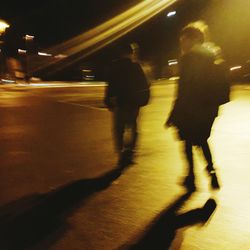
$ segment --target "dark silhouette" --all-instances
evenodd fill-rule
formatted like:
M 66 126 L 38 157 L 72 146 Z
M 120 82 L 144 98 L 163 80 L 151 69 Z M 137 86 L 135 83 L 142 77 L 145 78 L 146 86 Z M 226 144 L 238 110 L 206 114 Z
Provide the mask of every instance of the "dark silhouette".
M 46 194 L 32 195 L 6 205 L 0 209 L 0 248 L 6 250 L 24 250 L 39 244 L 44 240 L 49 239 L 48 245 L 52 245 L 67 229 L 67 226 L 64 221 L 64 218 L 71 213 L 78 207 L 91 195 L 108 187 L 116 179 L 122 174 L 122 171 L 118 169 L 114 169 L 97 178 L 79 180 L 61 187 L 56 190 Z
M 195 184 L 194 167 L 192 147 L 197 146 L 201 148 L 207 164 L 206 170 L 211 176 L 211 185 L 215 188 L 219 188 L 219 184 L 216 175 L 213 161 L 208 141 L 213 123 L 218 114 L 219 105 L 226 103 L 229 99 L 229 90 L 226 78 L 222 70 L 224 67 L 218 66 L 224 62 L 215 51 L 220 51 L 217 46 L 216 49 L 209 44 L 204 43 L 204 33 L 198 28 L 189 24 L 182 31 L 180 37 L 180 42 L 182 53 L 180 64 L 180 79 L 178 85 L 177 97 L 172 111 L 166 122 L 166 126 L 175 126 L 178 130 L 180 139 L 185 142 L 185 154 L 188 162 L 189 170 L 188 174 L 183 184 L 191 190 L 195 190 Z M 215 177 L 217 181 L 216 186 L 214 181 Z
M 1 48 L 1 72 L 1 77 L 10 80 L 14 81 L 19 80 L 23 80 L 24 76 L 23 67 L 20 60 L 18 53 L 19 44 L 22 44 L 21 36 L 22 38 L 21 32 L 15 27 L 15 23 L 8 28 L 6 30 L 2 35 L 0 34 L 0 39 L 2 43 L 0 46 Z
M 105 79 L 106 78 L 108 84 L 104 101 L 109 110 L 113 112 L 114 130 L 114 136 L 116 148 L 119 156 L 119 160 L 118 165 L 122 165 L 132 163 L 138 137 L 137 124 L 137 119 L 139 115 L 140 107 L 146 105 L 149 100 L 149 86 L 144 73 L 140 65 L 132 60 L 135 56 L 134 53 L 135 51 L 132 46 L 124 46 L 121 50 L 119 59 L 114 61 L 107 71 Z M 129 131 L 129 138 L 125 138 L 125 131 Z
M 175 238 L 176 230 L 183 227 L 198 224 L 204 225 L 209 219 L 216 208 L 216 203 L 214 199 L 208 199 L 204 206 L 200 208 L 194 209 L 182 214 L 178 215 L 177 211 L 188 199 L 191 195 L 190 191 L 179 198 L 170 206 L 163 211 L 152 223 L 140 240 L 136 243 L 129 247 L 124 246 L 119 249 L 142 250 L 146 249 L 151 250 L 166 250 L 170 247 L 172 242 Z

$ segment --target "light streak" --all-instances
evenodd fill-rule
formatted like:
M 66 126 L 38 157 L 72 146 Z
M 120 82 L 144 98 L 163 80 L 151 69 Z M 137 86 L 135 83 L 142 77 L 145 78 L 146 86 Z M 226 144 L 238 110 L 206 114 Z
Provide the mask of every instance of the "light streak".
M 179 63 L 177 62 L 169 62 L 168 64 L 169 66 L 173 65 L 177 65 Z
M 167 16 L 167 17 L 171 17 L 175 15 L 176 15 L 176 11 L 172 11 L 168 13 Z
M 18 53 L 21 54 L 26 54 L 27 51 L 23 49 L 18 49 Z
M 61 54 L 57 54 L 59 55 L 55 55 L 54 58 L 58 59 L 62 59 L 67 57 L 67 55 Z
M 6 79 L 2 79 L 0 80 L 4 83 L 15 83 L 15 80 Z
M 58 70 L 68 66 L 73 63 L 82 59 L 90 55 L 111 43 L 123 36 L 167 8 L 179 0 L 153 0 L 151 1 L 144 1 L 132 7 L 126 11 L 118 15 L 94 28 L 67 41 L 50 49 L 46 52 L 49 54 L 64 54 L 68 55 L 67 58 L 62 58 L 62 60 L 58 60 L 53 62 L 44 62 L 42 63 L 34 60 L 31 71 L 33 72 L 44 68 L 57 63 L 56 68 Z
M 31 41 L 35 38 L 33 37 L 35 36 L 31 35 L 26 34 L 24 37 L 25 40 L 27 41 Z
M 38 52 L 38 55 L 43 56 L 51 57 L 53 55 L 51 54 L 42 52 Z
M 178 60 L 176 59 L 170 59 L 172 60 L 168 60 L 168 64 L 169 66 L 173 65 L 177 65 L 178 64 Z
M 241 66 L 233 66 L 235 67 L 231 67 L 230 70 L 231 71 L 238 70 L 236 69 L 241 69 L 243 67 Z

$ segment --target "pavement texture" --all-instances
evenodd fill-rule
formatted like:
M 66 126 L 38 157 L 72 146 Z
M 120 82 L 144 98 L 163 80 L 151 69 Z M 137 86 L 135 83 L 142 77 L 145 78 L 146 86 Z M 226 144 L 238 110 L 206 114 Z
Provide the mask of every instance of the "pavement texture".
M 152 86 L 152 96 L 150 104 L 142 109 L 139 122 L 140 135 L 135 163 L 122 170 L 116 168 L 117 159 L 112 142 L 112 115 L 102 104 L 104 85 L 88 86 L 63 84 L 59 86 L 46 85 L 7 85 L 0 87 L 0 205 L 0 249 L 30 249 L 73 250 L 156 249 L 187 250 L 250 249 L 250 217 L 249 213 L 250 201 L 249 195 L 250 161 L 250 85 L 233 85 L 232 90 L 231 102 L 221 107 L 220 114 L 213 127 L 210 142 L 221 188 L 215 191 L 211 186 L 209 177 L 205 170 L 205 163 L 198 148 L 194 150 L 195 157 L 196 191 L 191 194 L 180 184 L 186 173 L 186 162 L 182 152 L 182 142 L 178 141 L 175 129 L 165 129 L 163 125 L 173 102 L 175 91 L 175 84 L 163 81 Z

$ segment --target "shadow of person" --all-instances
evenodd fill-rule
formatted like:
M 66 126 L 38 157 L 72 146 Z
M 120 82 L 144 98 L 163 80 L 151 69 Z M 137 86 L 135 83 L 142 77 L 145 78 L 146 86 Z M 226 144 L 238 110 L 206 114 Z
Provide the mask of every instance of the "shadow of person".
M 67 230 L 67 226 L 65 222 L 65 217 L 70 214 L 73 210 L 82 205 L 85 200 L 91 195 L 106 188 L 123 173 L 121 170 L 117 168 L 106 173 L 99 177 L 95 178 L 78 180 L 57 189 L 49 193 L 43 194 L 32 195 L 10 203 L 1 208 L 0 209 L 0 249 L 12 250 L 19 249 L 17 250 L 27 249 L 36 245 L 49 238 L 48 245 L 52 245 Z M 47 245 L 44 249 L 48 249 Z
M 208 221 L 208 220 L 216 208 L 216 202 L 212 199 L 208 199 L 204 206 L 200 208 L 194 209 L 182 214 L 177 215 L 177 211 L 188 199 L 191 195 L 192 192 L 188 192 L 175 201 L 172 205 L 164 210 L 154 221 L 149 227 L 144 235 L 138 242 L 131 246 L 127 247 L 124 246 L 119 249 L 142 250 L 146 249 L 151 250 L 165 250 L 169 248 L 176 235 L 176 230 L 183 227 L 189 226 L 200 223 L 203 224 Z

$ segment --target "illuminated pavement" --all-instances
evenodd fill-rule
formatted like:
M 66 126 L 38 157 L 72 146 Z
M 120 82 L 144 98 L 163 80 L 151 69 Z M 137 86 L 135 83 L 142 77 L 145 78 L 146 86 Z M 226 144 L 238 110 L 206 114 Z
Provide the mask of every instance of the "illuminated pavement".
M 185 172 L 185 162 L 181 153 L 181 143 L 175 140 L 175 133 L 173 129 L 164 130 L 163 124 L 170 110 L 174 92 L 174 84 L 163 84 L 152 87 L 153 98 L 150 105 L 142 110 L 140 122 L 141 135 L 135 164 L 129 167 L 119 177 L 116 171 L 108 175 L 102 175 L 114 168 L 117 160 L 113 150 L 111 128 L 111 114 L 102 106 L 103 86 L 83 87 L 78 85 L 73 87 L 59 86 L 44 87 L 14 85 L 0 86 L 0 125 L 1 129 L 0 150 L 1 161 L 0 168 L 0 215 L 1 249 L 11 249 L 10 244 L 17 247 L 13 249 L 45 249 L 62 250 L 81 249 L 94 250 L 128 249 L 134 244 L 146 240 L 147 232 L 152 232 L 154 225 L 159 225 L 155 240 L 159 235 L 163 235 L 163 244 L 159 247 L 141 249 L 176 249 L 191 250 L 250 249 L 250 217 L 249 213 L 250 203 L 250 107 L 250 85 L 234 86 L 232 96 L 232 101 L 221 109 L 221 115 L 215 123 L 210 141 L 222 187 L 219 191 L 214 191 L 209 188 L 208 178 L 204 170 L 205 164 L 197 149 L 195 159 L 197 191 L 190 196 L 185 195 L 185 189 L 179 185 Z M 180 214 L 189 215 L 188 211 L 202 207 L 210 197 L 218 203 L 216 209 L 206 224 L 197 223 L 194 214 L 190 221 Z M 172 224 L 185 225 L 173 229 Z

